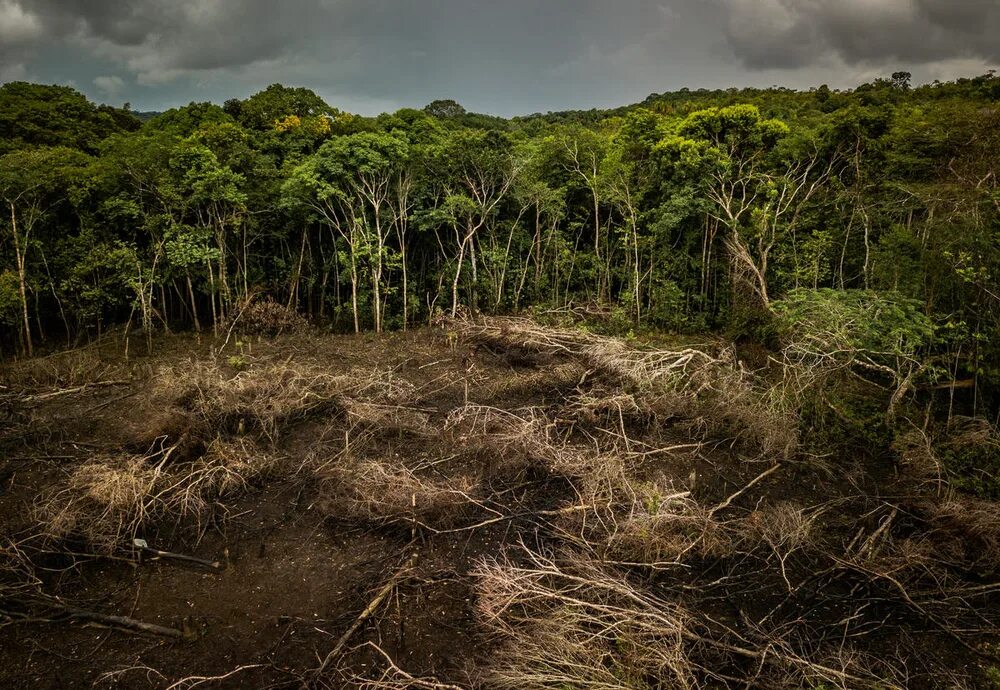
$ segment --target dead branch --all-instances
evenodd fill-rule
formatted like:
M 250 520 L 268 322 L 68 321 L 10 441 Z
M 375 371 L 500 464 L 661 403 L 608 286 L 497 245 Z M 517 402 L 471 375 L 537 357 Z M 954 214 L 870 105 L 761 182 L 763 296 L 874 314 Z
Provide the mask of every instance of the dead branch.
M 445 683 L 432 679 L 416 677 L 402 670 L 380 646 L 370 641 L 366 641 L 363 646 L 368 646 L 382 656 L 388 666 L 387 670 L 379 680 L 370 680 L 362 684 L 362 688 L 369 690 L 466 690 L 460 686 L 453 684 Z
M 724 501 L 713 508 L 709 511 L 709 517 L 715 516 L 714 514 L 730 505 L 735 500 L 741 496 L 754 486 L 770 475 L 777 471 L 782 467 L 782 463 L 779 462 L 756 477 L 738 491 L 730 496 Z
M 378 608 L 391 592 L 402 577 L 410 570 L 417 560 L 418 554 L 414 552 L 403 566 L 394 573 L 360 614 L 356 618 L 349 628 L 344 632 L 330 651 L 323 659 L 319 667 L 310 674 L 310 678 L 302 685 L 303 690 L 307 690 L 323 675 L 327 668 L 337 657 L 341 652 L 346 644 L 354 634 Z

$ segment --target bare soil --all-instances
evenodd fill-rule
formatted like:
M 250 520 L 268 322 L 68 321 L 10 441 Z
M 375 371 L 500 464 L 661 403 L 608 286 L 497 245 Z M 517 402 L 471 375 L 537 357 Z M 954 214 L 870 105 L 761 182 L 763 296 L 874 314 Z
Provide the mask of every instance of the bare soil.
M 0 426 L 0 536 L 27 556 L 47 601 L 181 630 L 185 638 L 172 639 L 74 619 L 58 609 L 34 608 L 19 589 L 0 600 L 0 688 L 115 687 L 351 687 L 388 678 L 389 658 L 401 672 L 433 684 L 410 684 L 397 672 L 393 687 L 491 687 L 490 667 L 504 663 L 511 642 L 484 621 L 475 568 L 503 554 L 517 565 L 525 548 L 553 554 L 579 548 L 622 569 L 630 582 L 682 603 L 751 646 L 767 618 L 787 625 L 800 646 L 828 664 L 831 650 L 848 647 L 876 660 L 864 668 L 885 673 L 887 687 L 984 687 L 993 638 L 963 631 L 989 629 L 997 615 L 996 589 L 970 601 L 983 617 L 976 622 L 932 602 L 922 579 L 904 573 L 902 546 L 888 578 L 818 555 L 838 544 L 842 559 L 894 515 L 885 533 L 917 555 L 941 539 L 974 541 L 976 537 L 947 535 L 921 510 L 928 498 L 900 477 L 890 457 L 783 458 L 779 469 L 746 487 L 778 461 L 684 412 L 631 410 L 615 397 L 621 386 L 584 359 L 556 351 L 471 341 L 446 328 L 423 328 L 399 334 L 345 336 L 298 334 L 230 342 L 219 356 L 220 341 L 181 335 L 159 337 L 149 356 L 135 337 L 126 358 L 120 337 L 33 362 L 8 363 L 0 373 Z M 80 465 L 111 456 L 148 454 L 156 464 L 166 446 L 183 446 L 183 463 L 203 455 L 210 436 L 194 434 L 193 409 L 163 376 L 191 369 L 193 362 L 215 362 L 227 378 L 273 365 L 299 366 L 334 377 L 357 377 L 364 371 L 405 383 L 406 398 L 370 403 L 361 393 L 281 418 L 269 435 L 255 427 L 249 413 L 208 432 L 252 439 L 254 451 L 275 457 L 277 464 L 236 491 L 213 499 L 198 517 L 158 518 L 135 533 L 154 548 L 221 563 L 219 570 L 170 558 L 142 557 L 127 541 L 108 551 L 74 535 L 46 539 L 41 508 Z M 493 427 L 455 423 L 455 415 L 473 404 L 526 417 L 525 409 L 544 415 L 545 434 L 583 452 L 631 454 L 633 481 L 680 493 L 730 519 L 725 528 L 745 541 L 712 551 L 704 534 L 677 547 L 685 553 L 682 567 L 657 567 L 657 558 L 629 550 L 627 520 L 638 508 L 614 512 L 615 529 L 594 526 L 605 518 L 586 506 L 584 483 L 556 466 L 526 463 L 521 447 L 492 441 Z M 785 687 L 779 675 L 754 675 L 768 660 L 733 656 L 694 681 L 698 685 Z M 788 505 L 816 526 L 800 547 L 789 546 L 760 526 Z M 946 570 L 967 589 L 996 583 L 996 565 L 952 556 Z M 387 582 L 392 590 L 319 677 L 314 671 Z M 351 470 L 379 462 L 395 480 L 370 487 Z M 584 414 L 572 403 L 585 394 L 608 405 L 589 403 Z M 622 687 L 666 686 L 623 677 Z M 862 687 L 862 682 L 840 678 L 842 687 Z

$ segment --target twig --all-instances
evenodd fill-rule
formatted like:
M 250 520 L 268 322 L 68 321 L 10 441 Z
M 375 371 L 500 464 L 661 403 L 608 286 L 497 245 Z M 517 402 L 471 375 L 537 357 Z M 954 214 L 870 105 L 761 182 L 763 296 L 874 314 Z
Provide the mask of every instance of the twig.
M 88 388 L 121 385 L 126 385 L 132 382 L 128 380 L 113 380 L 109 381 L 100 381 L 87 383 L 79 386 L 23 397 L 21 402 L 29 402 L 46 400 L 65 395 L 78 393 L 84 391 Z
M 144 622 L 131 617 L 103 614 L 51 602 L 46 604 L 65 613 L 70 620 L 83 620 L 118 629 L 149 634 L 177 639 L 184 639 L 188 636 L 182 630 Z
M 729 506 L 735 500 L 751 488 L 782 467 L 780 462 L 762 473 L 756 477 L 740 490 L 730 496 L 724 501 L 713 508 L 708 512 L 708 517 L 713 517 L 715 513 Z
M 363 646 L 369 646 L 381 655 L 385 660 L 392 672 L 400 676 L 407 681 L 407 687 L 420 688 L 428 690 L 466 690 L 460 686 L 448 683 L 444 683 L 431 679 L 418 678 L 402 670 L 384 650 L 378 645 L 368 640 Z
M 264 664 L 253 664 L 239 667 L 224 674 L 213 676 L 192 676 L 181 679 L 166 687 L 166 690 L 175 690 L 182 687 L 188 688 L 192 688 L 207 682 L 224 680 L 236 674 L 251 669 L 264 667 Z
M 176 560 L 194 563 L 219 571 L 226 569 L 224 564 L 219 561 L 211 561 L 183 554 L 159 550 L 148 546 L 137 545 L 141 552 L 160 558 Z
M 878 528 L 869 537 L 862 545 L 858 552 L 859 558 L 864 560 L 872 558 L 877 552 L 879 539 L 887 532 L 898 513 L 898 509 L 894 507 L 889 515 Z
M 311 675 L 310 679 L 303 683 L 302 688 L 307 689 L 317 680 L 321 677 L 329 665 L 340 653 L 345 645 L 366 620 L 373 614 L 390 593 L 401 578 L 413 565 L 416 561 L 418 553 L 414 553 L 401 568 L 395 572 L 377 593 L 371 601 L 339 639 L 335 645 L 325 657 L 320 665 Z

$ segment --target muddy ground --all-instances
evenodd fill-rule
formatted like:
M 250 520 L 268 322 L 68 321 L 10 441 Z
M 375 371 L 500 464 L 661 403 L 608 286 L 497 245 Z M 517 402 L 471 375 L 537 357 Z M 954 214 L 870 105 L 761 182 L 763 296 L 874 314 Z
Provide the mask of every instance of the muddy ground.
M 888 687 L 987 687 L 995 592 L 966 600 L 982 619 L 955 614 L 927 596 L 927 582 L 898 563 L 925 533 L 960 540 L 928 517 L 923 495 L 901 480 L 892 459 L 778 456 L 773 446 L 755 447 L 735 422 L 715 428 L 687 410 L 633 409 L 617 396 L 622 385 L 573 352 L 473 337 L 443 327 L 401 333 L 349 336 L 310 334 L 233 338 L 220 356 L 221 339 L 163 335 L 147 355 L 136 337 L 127 356 L 118 335 L 84 349 L 3 367 L 6 427 L 0 436 L 0 520 L 8 547 L 28 554 L 34 585 L 9 590 L 0 606 L 0 687 L 353 687 L 369 681 L 371 687 L 514 686 L 493 673 L 511 650 L 511 638 L 483 620 L 478 566 L 507 552 L 511 565 L 525 564 L 524 550 L 565 555 L 568 548 L 611 564 L 637 585 L 697 612 L 708 621 L 698 634 L 761 650 L 762 629 L 791 631 L 779 661 L 693 647 L 705 667 L 668 682 L 605 667 L 625 687 L 862 687 L 880 674 Z M 213 497 L 197 515 L 163 515 L 117 537 L 111 548 L 86 536 L 86 524 L 53 536 L 44 521 L 79 466 L 121 457 L 159 458 L 176 445 L 171 462 L 194 461 L 219 433 L 229 442 L 249 438 L 249 451 L 272 459 L 237 490 Z M 580 452 L 628 454 L 636 481 L 729 517 L 732 545 L 709 547 L 707 521 L 696 539 L 682 528 L 677 559 L 667 558 L 668 545 L 628 550 L 628 521 L 650 506 L 647 498 L 605 513 L 574 473 L 524 462 L 525 450 L 484 421 L 457 422 L 455 414 L 475 407 L 510 412 L 520 420 L 544 414 L 543 435 Z M 351 403 L 316 403 L 256 424 L 250 411 L 213 418 L 196 432 L 187 426 L 190 392 L 172 388 L 168 378 L 190 371 L 195 362 L 210 362 L 229 379 L 272 366 L 306 367 L 312 375 L 370 380 L 406 390 L 372 402 L 352 388 Z M 990 586 L 995 566 L 955 556 L 941 590 Z M 754 525 L 778 515 L 808 516 L 816 541 L 791 544 Z M 181 630 L 180 640 L 72 616 L 78 609 Z M 372 503 L 350 467 L 392 467 Z M 154 548 L 219 563 L 218 568 L 140 553 L 129 545 L 137 537 Z M 865 563 L 847 558 L 860 543 L 872 545 Z M 357 622 L 338 654 L 317 674 L 326 656 Z M 818 671 L 787 660 L 816 653 Z M 891 534 L 901 546 L 882 546 L 876 566 L 875 543 Z M 367 616 L 360 616 L 388 583 L 387 593 Z M 525 677 L 523 687 L 559 687 Z M 390 492 L 411 492 L 412 509 Z M 414 475 L 431 490 L 405 488 Z M 893 562 L 890 578 L 870 574 Z M 829 544 L 842 549 L 835 561 L 826 556 Z M 852 649 L 835 666 L 833 650 Z M 851 673 L 823 675 L 831 666 Z

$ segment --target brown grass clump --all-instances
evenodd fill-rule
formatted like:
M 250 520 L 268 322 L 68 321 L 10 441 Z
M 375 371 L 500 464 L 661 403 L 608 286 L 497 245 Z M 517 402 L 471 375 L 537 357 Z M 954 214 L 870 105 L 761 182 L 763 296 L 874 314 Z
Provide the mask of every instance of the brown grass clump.
M 78 537 L 102 551 L 113 551 L 127 540 L 135 538 L 142 527 L 163 515 L 165 506 L 159 495 L 163 476 L 163 463 L 151 467 L 144 456 L 109 458 L 86 464 L 74 470 L 61 489 L 54 493 L 41 507 L 41 521 L 46 527 L 48 536 L 58 539 Z
M 607 539 L 609 557 L 615 560 L 644 565 L 656 568 L 681 563 L 687 558 L 725 557 L 733 554 L 736 546 L 734 536 L 726 525 L 714 519 L 708 511 L 691 499 L 687 492 L 661 491 L 649 486 L 640 505 L 618 524 L 618 528 Z
M 934 503 L 927 506 L 930 525 L 937 535 L 943 554 L 956 562 L 967 563 L 976 568 L 984 568 L 991 573 L 1000 570 L 1000 514 L 997 510 L 996 503 L 957 496 L 953 496 L 940 503 Z
M 696 687 L 696 667 L 688 656 L 686 633 L 692 620 L 683 608 L 632 587 L 628 582 L 582 554 L 575 554 L 560 564 L 541 554 L 524 551 L 525 566 L 505 559 L 485 560 L 473 571 L 477 581 L 477 612 L 480 623 L 502 643 L 485 675 L 490 687 L 518 689 L 527 687 L 556 690 L 567 688 L 613 690 L 640 687 Z
M 509 399 L 523 399 L 536 395 L 540 392 L 552 392 L 557 393 L 567 390 L 571 390 L 583 379 L 588 369 L 580 362 L 557 362 L 538 368 L 513 369 L 506 375 L 489 377 L 485 380 L 477 381 L 475 389 L 477 394 L 482 399 L 500 400 Z
M 351 465 L 341 465 L 328 470 L 322 478 L 322 492 L 321 510 L 335 518 L 385 524 L 403 523 L 409 525 L 418 525 L 432 530 L 442 530 L 456 527 L 483 507 L 475 497 L 479 483 L 471 477 L 461 476 L 442 479 L 424 477 L 394 461 L 370 460 Z
M 405 406 L 390 404 L 375 403 L 353 399 L 344 399 L 342 404 L 351 422 L 357 424 L 361 424 L 387 431 L 389 430 L 410 433 L 419 436 L 430 436 L 434 434 L 429 422 L 430 416 L 426 411 Z
M 161 494 L 167 514 L 179 518 L 192 518 L 199 519 L 224 498 L 244 492 L 252 484 L 275 473 L 279 466 L 276 458 L 262 451 L 246 439 L 228 441 L 218 438 L 209 444 L 204 455 L 195 462 L 171 468 L 169 479 L 173 482 L 166 485 Z
M 170 463 L 171 451 L 153 456 L 113 456 L 103 458 L 76 468 L 61 487 L 40 504 L 38 511 L 47 536 L 55 539 L 80 538 L 100 551 L 110 552 L 128 544 L 143 531 L 161 522 L 189 518 L 200 519 L 223 498 L 240 493 L 251 483 L 274 471 L 277 461 L 245 441 L 231 442 L 216 440 L 210 444 L 205 455 L 197 461 Z
M 179 367 L 168 367 L 161 370 L 157 379 L 157 392 L 194 415 L 203 428 L 233 431 L 240 427 L 258 430 L 274 442 L 282 425 L 340 405 L 343 398 L 362 395 L 368 401 L 405 401 L 413 391 L 413 385 L 385 371 L 371 370 L 335 375 L 314 366 L 289 362 L 253 364 L 249 369 L 230 375 L 214 361 L 194 361 Z
M 530 407 L 511 411 L 489 406 L 470 403 L 450 411 L 445 422 L 444 431 L 455 446 L 464 448 L 468 451 L 485 455 L 495 460 L 497 471 L 518 473 L 530 467 L 543 468 L 558 455 L 558 446 L 550 437 L 555 434 L 555 429 L 539 408 Z
M 157 383 L 159 390 L 169 394 L 209 429 L 218 428 L 229 429 L 242 423 L 257 429 L 273 440 L 280 423 L 303 417 L 323 406 L 331 404 L 340 393 L 344 382 L 326 373 L 288 364 L 268 364 L 253 367 L 229 377 L 214 361 L 191 362 L 182 368 L 167 368 L 161 371 Z
M 620 390 L 599 387 L 589 390 L 578 390 L 567 399 L 569 414 L 578 422 L 591 427 L 616 427 L 624 433 L 626 425 L 631 424 L 647 425 L 654 420 L 655 415 L 642 399 L 631 393 Z

